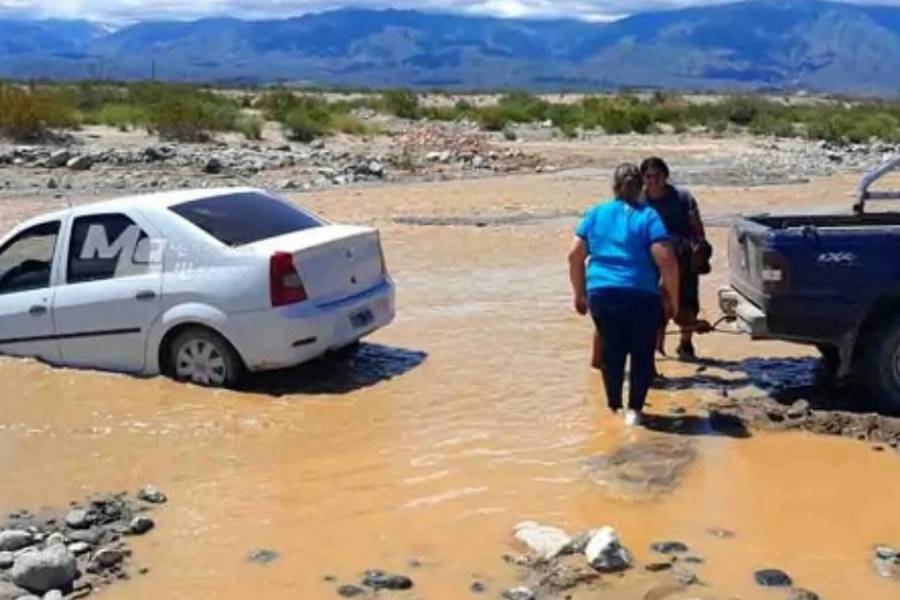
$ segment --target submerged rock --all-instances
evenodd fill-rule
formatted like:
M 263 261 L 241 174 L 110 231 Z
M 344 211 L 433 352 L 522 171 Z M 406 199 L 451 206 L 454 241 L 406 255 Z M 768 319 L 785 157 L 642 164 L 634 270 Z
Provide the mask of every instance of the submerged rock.
M 549 559 L 558 555 L 571 543 L 572 539 L 564 530 L 555 527 L 542 525 L 532 521 L 525 521 L 516 525 L 514 529 L 514 537 L 521 542 L 540 558 Z
M 54 589 L 67 588 L 75 580 L 77 573 L 77 565 L 75 556 L 63 545 L 55 545 L 45 549 L 23 553 L 17 557 L 11 573 L 13 583 L 32 592 L 43 593 Z
M 687 468 L 695 458 L 695 451 L 690 442 L 673 438 L 655 437 L 649 439 L 627 444 L 610 454 L 590 459 L 587 465 L 589 478 L 602 486 L 615 496 L 638 497 L 654 496 L 671 490 L 678 484 Z
M 651 545 L 651 550 L 656 553 L 668 555 L 675 554 L 680 554 L 687 553 L 689 550 L 688 546 L 683 543 L 675 541 L 665 541 L 663 542 L 656 542 Z
M 337 588 L 337 593 L 341 596 L 346 598 L 350 598 L 366 594 L 366 590 L 358 586 L 352 585 L 344 585 Z
M 585 555 L 590 565 L 596 570 L 602 573 L 608 573 L 626 570 L 632 566 L 631 554 L 620 542 L 617 534 L 612 527 L 603 527 L 593 534 L 585 549 Z

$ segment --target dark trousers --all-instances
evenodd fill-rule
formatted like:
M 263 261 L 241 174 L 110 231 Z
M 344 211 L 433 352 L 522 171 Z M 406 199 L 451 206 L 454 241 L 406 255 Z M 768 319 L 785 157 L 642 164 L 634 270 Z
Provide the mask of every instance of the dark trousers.
M 604 289 L 591 291 L 589 297 L 591 315 L 603 338 L 603 376 L 608 404 L 611 409 L 622 409 L 622 393 L 624 382 L 626 358 L 630 356 L 629 409 L 642 410 L 654 373 L 654 356 L 657 332 L 663 320 L 663 314 L 660 296 L 631 289 Z

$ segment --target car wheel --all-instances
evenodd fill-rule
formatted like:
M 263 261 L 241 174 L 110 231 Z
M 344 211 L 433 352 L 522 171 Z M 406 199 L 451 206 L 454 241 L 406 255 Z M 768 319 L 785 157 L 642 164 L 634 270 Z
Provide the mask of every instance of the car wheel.
M 837 375 L 841 365 L 840 353 L 837 347 L 825 344 L 821 344 L 816 346 L 822 356 L 818 366 L 817 372 L 826 382 L 837 380 Z
M 888 321 L 866 340 L 866 347 L 864 368 L 866 369 L 866 381 L 878 400 L 889 406 L 894 412 L 900 412 L 900 315 Z
M 176 335 L 169 347 L 169 360 L 170 374 L 174 379 L 211 387 L 236 387 L 245 373 L 243 363 L 231 345 L 220 335 L 210 330 L 199 327 L 192 327 Z

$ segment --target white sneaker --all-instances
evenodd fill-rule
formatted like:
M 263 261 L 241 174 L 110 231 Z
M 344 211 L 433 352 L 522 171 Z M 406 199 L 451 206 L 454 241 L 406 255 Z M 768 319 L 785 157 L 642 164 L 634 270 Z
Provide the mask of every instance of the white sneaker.
M 627 427 L 632 427 L 640 425 L 641 419 L 641 412 L 630 409 L 625 411 L 624 422 Z

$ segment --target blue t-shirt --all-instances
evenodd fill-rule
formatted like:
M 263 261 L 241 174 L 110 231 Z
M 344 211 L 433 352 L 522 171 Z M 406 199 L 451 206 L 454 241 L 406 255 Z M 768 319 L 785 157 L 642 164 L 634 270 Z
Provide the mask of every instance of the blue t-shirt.
M 658 213 L 647 204 L 630 204 L 624 201 L 614 199 L 597 205 L 588 211 L 576 228 L 576 235 L 585 242 L 589 255 L 587 271 L 587 290 L 612 288 L 633 289 L 654 294 L 659 294 L 659 273 L 651 255 L 650 247 L 653 243 L 669 239 L 669 235 Z

